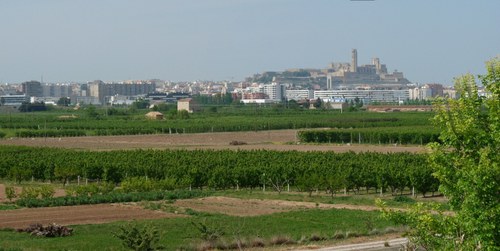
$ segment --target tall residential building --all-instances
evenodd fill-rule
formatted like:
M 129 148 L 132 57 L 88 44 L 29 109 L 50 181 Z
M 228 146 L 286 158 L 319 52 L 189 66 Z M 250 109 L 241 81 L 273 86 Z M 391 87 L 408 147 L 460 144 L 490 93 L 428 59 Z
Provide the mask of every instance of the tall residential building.
M 22 91 L 26 96 L 31 97 L 39 97 L 43 96 L 43 92 L 41 83 L 37 81 L 30 81 L 22 83 Z
M 313 90 L 303 89 L 299 90 L 287 90 L 285 91 L 286 95 L 285 95 L 287 99 L 291 100 L 295 100 L 297 101 L 302 100 L 306 100 L 313 99 Z
M 42 84 L 43 97 L 68 97 L 73 96 L 73 86 L 72 86 L 68 84 L 44 84 L 43 86 Z
M 410 89 L 410 95 L 409 99 L 416 100 L 426 100 L 431 99 L 436 97 L 440 97 L 444 96 L 444 89 L 442 85 L 440 84 L 426 84 L 422 86 Z
M 340 99 L 352 100 L 356 98 L 361 100 L 367 104 L 374 102 L 391 103 L 399 103 L 404 101 L 408 99 L 410 94 L 408 89 L 403 90 L 328 90 L 314 91 L 314 99 L 320 98 L 324 100 L 333 99 Z
M 285 94 L 285 89 L 284 85 L 279 84 L 275 83 L 271 83 L 273 84 L 262 85 L 258 88 L 261 89 L 261 92 L 267 95 L 269 99 L 274 100 L 281 100 L 284 98 Z
M 98 98 L 99 102 L 102 104 L 106 103 L 109 97 L 117 95 L 130 96 L 134 96 L 138 95 L 151 93 L 155 92 L 156 88 L 154 83 L 146 83 L 142 82 L 134 83 L 105 83 L 99 80 L 94 81 L 94 82 L 87 84 L 88 88 L 88 95 L 94 97 Z

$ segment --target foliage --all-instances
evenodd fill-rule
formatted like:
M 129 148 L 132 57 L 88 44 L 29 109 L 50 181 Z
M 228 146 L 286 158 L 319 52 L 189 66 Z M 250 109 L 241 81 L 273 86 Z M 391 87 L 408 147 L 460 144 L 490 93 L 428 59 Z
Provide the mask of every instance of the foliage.
M 196 188 L 229 189 L 247 188 L 252 189 L 266 185 L 278 192 L 288 189 L 288 186 L 309 190 L 325 191 L 333 195 L 340 189 L 359 193 L 361 188 L 384 190 L 390 188 L 395 193 L 413 187 L 419 192 L 425 193 L 435 191 L 439 182 L 433 178 L 424 154 L 398 153 L 357 153 L 307 152 L 256 150 L 250 151 L 214 150 L 133 150 L 101 151 L 95 152 L 63 149 L 16 147 L 0 147 L 0 177 L 9 177 L 21 179 L 51 180 L 55 179 L 66 180 L 79 176 L 83 178 L 105 180 L 109 182 L 120 183 L 125 192 L 160 190 L 172 190 L 178 188 Z M 81 194 L 97 193 L 90 191 L 82 191 Z M 312 184 L 305 184 L 312 180 L 318 180 Z M 17 176 L 20 171 L 24 172 Z
M 300 110 L 261 106 L 225 106 L 217 107 L 217 113 L 198 113 L 188 114 L 190 119 L 171 119 L 159 121 L 149 121 L 145 124 L 146 118 L 141 114 L 147 111 L 138 111 L 137 117 L 128 112 L 124 115 L 120 115 L 124 111 L 114 107 L 100 108 L 90 105 L 81 110 L 72 111 L 76 118 L 65 120 L 59 119 L 60 115 L 68 113 L 59 111 L 24 114 L 0 114 L 0 128 L 11 136 L 19 132 L 18 137 L 62 137 L 73 136 L 114 135 L 156 134 L 169 133 L 193 133 L 231 131 L 248 131 L 311 128 L 344 128 L 407 127 L 409 131 L 418 131 L 425 130 L 430 127 L 430 113 L 425 112 L 393 113 L 371 113 L 367 112 L 355 113 L 342 113 L 330 110 Z M 165 116 L 174 118 L 178 117 L 176 109 L 171 108 Z M 111 113 L 110 116 L 103 116 L 106 112 Z M 115 110 L 120 111 L 115 115 Z
M 23 199 L 35 199 L 39 197 L 40 192 L 39 188 L 35 187 L 23 187 L 22 191 L 19 197 L 20 197 L 21 201 Z
M 57 105 L 60 106 L 69 106 L 71 103 L 71 99 L 68 97 L 62 97 L 57 101 Z
M 65 206 L 77 205 L 94 204 L 108 203 L 131 202 L 146 201 L 169 200 L 183 199 L 206 196 L 210 193 L 198 191 L 181 191 L 161 192 L 155 191 L 157 192 L 130 193 L 123 193 L 115 192 L 107 194 L 96 194 L 92 196 L 85 195 L 77 196 L 72 196 L 38 199 L 35 197 L 22 197 L 15 202 L 17 206 L 26 207 L 42 207 Z
M 125 178 L 121 183 L 121 187 L 125 193 L 133 192 L 139 192 L 152 191 L 154 188 L 154 181 L 151 180 L 146 177 L 128 177 L 130 178 Z
M 223 93 L 225 94 L 217 93 L 219 94 L 211 95 L 193 95 L 192 98 L 196 103 L 202 105 L 229 105 L 233 103 L 233 98 L 231 93 Z
M 431 204 L 417 203 L 415 206 L 411 207 L 409 211 L 405 212 L 390 210 L 378 198 L 377 202 L 378 206 L 382 208 L 383 216 L 398 224 L 406 225 L 411 227 L 407 234 L 411 243 L 421 247 L 425 250 L 460 250 L 459 239 L 454 239 L 451 237 L 460 233 L 455 233 L 452 226 L 456 225 L 456 218 L 452 216 L 446 215 L 438 204 Z
M 399 220 L 412 228 L 410 235 L 413 241 L 427 249 L 452 250 L 497 250 L 500 245 L 500 232 L 498 228 L 500 224 L 500 154 L 500 79 L 500 58 L 495 58 L 487 63 L 487 74 L 478 77 L 488 93 L 487 97 L 478 96 L 478 89 L 475 78 L 469 74 L 456 79 L 455 89 L 461 94 L 459 100 L 445 99 L 437 100 L 435 106 L 437 113 L 432 121 L 441 129 L 440 139 L 442 143 L 434 143 L 430 145 L 432 150 L 430 161 L 434 170 L 434 174 L 441 184 L 439 189 L 448 198 L 453 214 L 447 215 L 440 213 L 436 214 L 436 208 L 426 208 L 420 204 L 407 214 L 399 213 L 395 215 Z
M 109 194 L 110 193 L 114 190 L 115 186 L 113 183 L 109 182 L 101 182 L 97 184 L 96 183 L 92 184 L 75 186 L 66 188 L 66 193 L 67 195 L 76 196 L 93 196 L 98 194 L 103 195 Z
M 14 187 L 10 186 L 5 186 L 5 192 L 6 196 L 9 201 L 12 201 L 12 199 L 16 198 L 16 192 Z
M 46 104 L 42 102 L 38 102 L 32 103 L 24 102 L 19 106 L 18 110 L 21 112 L 29 112 L 42 111 L 46 111 L 47 109 Z
M 54 196 L 55 192 L 55 190 L 53 186 L 47 185 L 43 185 L 38 188 L 40 196 L 42 199 L 51 198 Z
M 248 240 L 248 242 L 259 239 L 258 246 L 269 245 L 269 241 L 275 236 L 288 236 L 295 241 L 300 240 L 302 236 L 311 236 L 315 234 L 333 239 L 334 234 L 344 239 L 347 232 L 365 234 L 366 230 L 366 218 L 371 217 L 373 221 L 373 228 L 382 231 L 393 225 L 387 220 L 379 219 L 379 212 L 354 210 L 305 209 L 288 212 L 248 217 L 230 216 L 221 214 L 205 215 L 185 217 L 173 217 L 151 220 L 141 220 L 136 222 L 139 228 L 143 226 L 153 226 L 160 231 L 160 240 L 158 244 L 164 246 L 166 250 L 187 250 L 192 242 L 195 246 L 200 240 L 199 232 L 191 222 L 205 222 L 211 225 L 215 222 L 225 234 L 219 241 L 233 240 L 239 237 L 242 241 Z M 120 222 L 114 223 L 78 225 L 73 226 L 75 234 L 69 238 L 59 238 L 55 240 L 50 240 L 39 238 L 33 238 L 27 235 L 16 233 L 12 231 L 0 231 L 0 247 L 9 250 L 13 248 L 20 248 L 20 250 L 27 250 L 35 248 L 39 250 L 124 250 L 121 240 L 109 234 L 115 232 L 126 223 Z
M 299 131 L 298 135 L 300 142 L 313 143 L 352 143 L 375 144 L 425 144 L 433 142 L 439 142 L 439 133 L 434 128 L 428 127 L 422 127 L 418 128 L 410 127 L 386 127 L 382 128 L 370 128 L 348 129 L 320 130 L 315 130 Z
M 86 135 L 85 131 L 81 130 L 65 130 L 49 129 L 45 130 L 45 129 L 30 130 L 24 129 L 25 130 L 20 130 L 15 132 L 16 137 L 24 138 L 43 137 L 71 137 L 86 136 Z
M 138 226 L 138 224 L 129 223 L 126 225 L 120 226 L 118 232 L 113 233 L 113 236 L 121 240 L 123 245 L 128 248 L 137 251 L 144 251 L 161 250 L 164 248 L 158 244 L 160 237 L 159 231 L 153 226 L 149 225 L 144 225 L 142 228 Z
M 149 101 L 144 99 L 141 99 L 134 101 L 131 106 L 132 109 L 146 109 L 148 108 L 150 103 L 149 102 Z
M 100 117 L 99 112 L 98 114 L 96 107 L 94 105 L 90 105 L 85 108 L 86 114 L 88 118 L 97 119 L 101 118 Z
M 206 241 L 215 241 L 217 240 L 224 235 L 224 232 L 218 227 L 211 226 L 204 221 L 205 222 L 191 222 L 192 225 L 197 229 L 200 234 L 201 239 L 205 240 Z

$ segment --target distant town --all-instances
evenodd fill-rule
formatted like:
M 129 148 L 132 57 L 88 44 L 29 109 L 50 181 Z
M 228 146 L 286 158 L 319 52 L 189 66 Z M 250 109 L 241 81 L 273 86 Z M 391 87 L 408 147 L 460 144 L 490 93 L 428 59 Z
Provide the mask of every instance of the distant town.
M 417 103 L 444 96 L 455 98 L 457 94 L 453 87 L 446 87 L 438 83 L 416 84 L 405 78 L 403 72 L 397 71 L 389 72 L 387 66 L 378 58 L 373 58 L 370 64 L 358 65 L 357 49 L 353 49 L 351 53 L 351 62 L 333 62 L 323 69 L 290 69 L 280 72 L 265 72 L 251 76 L 240 82 L 224 81 L 215 82 L 211 81 L 173 82 L 158 79 L 144 80 L 131 80 L 112 82 L 105 82 L 98 80 L 82 83 L 47 83 L 33 80 L 21 83 L 6 83 L 0 85 L 0 105 L 5 106 L 19 106 L 25 103 L 40 103 L 56 105 L 61 105 L 61 99 L 65 100 L 64 105 L 129 105 L 138 100 L 148 100 L 151 104 L 164 103 L 177 103 L 177 100 L 198 96 L 230 95 L 232 102 L 238 102 L 246 104 L 269 104 L 293 101 L 300 103 L 319 100 L 328 105 L 325 107 L 335 109 L 339 107 L 334 104 L 341 104 L 356 101 L 366 105 L 371 104 L 392 104 Z

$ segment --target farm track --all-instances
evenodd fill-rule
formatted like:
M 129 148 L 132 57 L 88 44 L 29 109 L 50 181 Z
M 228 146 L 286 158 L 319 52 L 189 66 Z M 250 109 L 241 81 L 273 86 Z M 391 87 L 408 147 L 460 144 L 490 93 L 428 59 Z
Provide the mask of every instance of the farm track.
M 282 151 L 306 151 L 363 152 L 403 152 L 422 153 L 426 151 L 425 147 L 419 146 L 370 145 L 344 144 L 323 144 L 319 145 L 309 144 L 294 144 L 298 130 L 274 130 L 270 131 L 232 132 L 185 134 L 132 135 L 126 136 L 99 136 L 77 137 L 51 138 L 13 138 L 0 140 L 0 145 L 10 145 L 44 147 L 52 147 L 73 149 L 96 150 L 157 149 L 184 149 L 188 150 L 205 149 L 222 150 L 226 149 L 237 150 L 255 150 L 260 149 Z M 228 145 L 232 141 L 246 142 L 246 145 Z

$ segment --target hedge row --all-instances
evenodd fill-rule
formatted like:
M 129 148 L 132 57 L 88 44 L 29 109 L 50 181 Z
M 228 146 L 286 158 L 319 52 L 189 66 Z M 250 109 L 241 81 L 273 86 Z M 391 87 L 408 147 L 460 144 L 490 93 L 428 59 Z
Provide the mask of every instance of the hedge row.
M 90 196 L 70 196 L 50 198 L 41 199 L 35 198 L 37 199 L 32 198 L 20 199 L 15 202 L 18 206 L 25 207 L 45 207 L 62 206 L 81 205 L 90 204 L 111 203 L 130 202 L 147 201 L 170 200 L 185 199 L 208 196 L 209 192 L 196 190 L 190 191 L 178 190 L 180 191 L 156 191 L 136 193 L 126 193 L 114 192 L 107 194 L 98 194 Z
M 69 137 L 86 136 L 86 132 L 82 130 L 74 130 L 62 129 L 60 130 L 26 130 L 16 131 L 15 136 L 16 134 L 16 137 L 26 138 L 33 137 Z
M 421 145 L 433 142 L 439 142 L 439 132 L 432 130 L 419 130 L 415 129 L 411 130 L 406 130 L 402 128 L 396 129 L 378 128 L 370 130 L 362 129 L 346 129 L 324 130 L 317 130 L 299 131 L 298 136 L 300 141 L 308 143 L 350 143 L 373 144 L 392 144 L 396 143 L 401 144 L 419 144 Z

